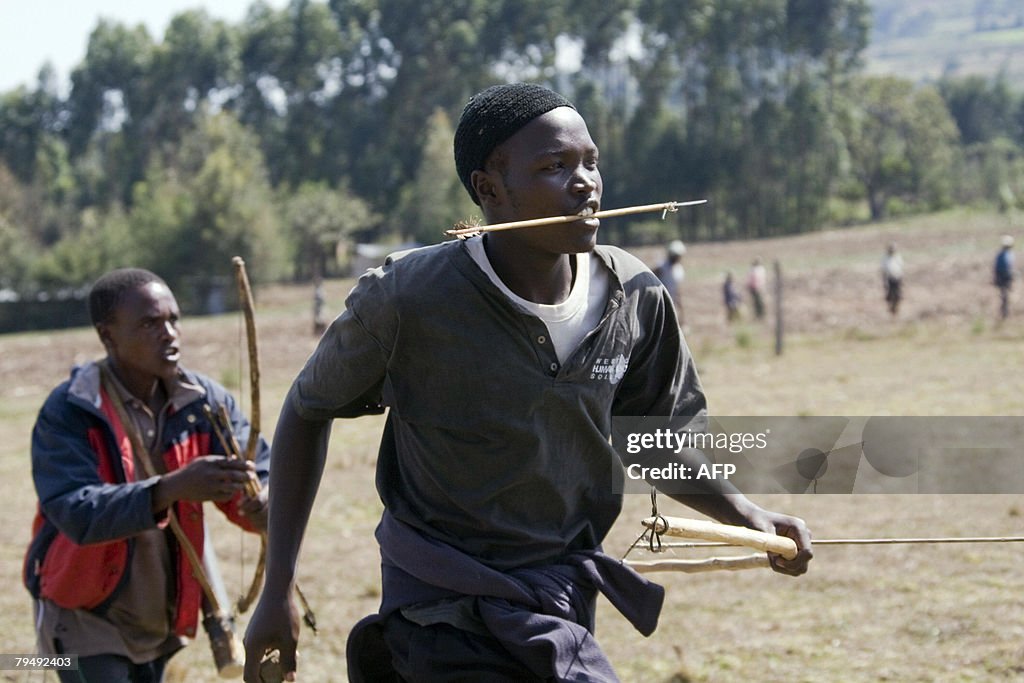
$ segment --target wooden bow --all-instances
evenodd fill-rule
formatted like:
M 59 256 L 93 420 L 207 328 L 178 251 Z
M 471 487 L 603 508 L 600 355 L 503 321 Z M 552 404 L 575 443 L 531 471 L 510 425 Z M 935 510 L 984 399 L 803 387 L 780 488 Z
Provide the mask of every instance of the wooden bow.
M 260 405 L 260 368 L 255 316 L 254 300 L 243 258 L 236 256 L 232 258 L 240 303 L 245 320 L 249 365 L 251 406 L 250 411 L 250 432 L 243 457 L 250 462 L 254 460 L 259 441 L 261 412 Z M 237 613 L 245 613 L 261 592 L 265 574 L 267 547 L 267 535 L 265 531 L 260 534 L 260 551 L 252 581 L 248 589 L 236 602 Z M 313 632 L 317 631 L 316 618 L 300 587 L 296 583 L 294 590 L 303 610 L 303 619 Z M 258 495 L 261 489 L 258 480 L 249 495 Z M 233 452 L 240 453 L 236 444 Z
M 251 405 L 250 410 L 250 431 L 243 458 L 248 461 L 254 461 L 260 435 L 261 419 L 260 392 L 260 367 L 253 295 L 247 274 L 244 260 L 236 255 L 232 260 L 240 304 L 245 322 L 249 367 Z M 248 589 L 239 598 L 236 603 L 236 608 L 239 613 L 244 613 L 256 598 L 261 590 L 265 572 L 267 543 L 265 533 L 261 533 L 259 555 L 253 577 Z M 257 485 L 251 494 L 258 495 L 260 489 Z

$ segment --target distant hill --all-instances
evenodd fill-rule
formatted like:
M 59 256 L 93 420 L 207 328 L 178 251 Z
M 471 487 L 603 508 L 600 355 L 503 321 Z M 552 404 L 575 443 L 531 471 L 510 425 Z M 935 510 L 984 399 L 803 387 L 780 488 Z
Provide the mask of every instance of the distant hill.
M 958 76 L 973 74 L 994 76 L 1003 70 L 1011 81 L 1024 79 L 1024 0 L 871 0 L 874 24 L 870 44 L 864 56 L 868 73 L 900 75 L 918 81 L 934 81 L 945 75 Z

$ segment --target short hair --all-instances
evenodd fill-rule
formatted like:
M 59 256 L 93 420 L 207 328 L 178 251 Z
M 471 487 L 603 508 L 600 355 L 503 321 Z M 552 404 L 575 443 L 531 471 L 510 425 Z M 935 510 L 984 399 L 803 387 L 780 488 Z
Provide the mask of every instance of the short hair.
M 454 136 L 454 154 L 458 176 L 474 202 L 479 205 L 480 201 L 471 183 L 472 172 L 482 168 L 493 150 L 534 119 L 558 107 L 566 106 L 575 110 L 575 106 L 562 96 L 547 88 L 536 84 L 514 83 L 493 86 L 473 96 L 465 106 Z
M 116 309 L 123 301 L 127 293 L 154 282 L 167 286 L 163 279 L 150 271 L 139 268 L 124 268 L 111 271 L 101 276 L 93 285 L 89 292 L 88 303 L 90 317 L 94 326 L 111 321 Z

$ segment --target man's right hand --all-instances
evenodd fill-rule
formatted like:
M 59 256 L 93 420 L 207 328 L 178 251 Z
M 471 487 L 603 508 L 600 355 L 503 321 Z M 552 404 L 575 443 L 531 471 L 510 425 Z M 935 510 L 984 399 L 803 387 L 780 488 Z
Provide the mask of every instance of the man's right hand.
M 238 492 L 244 490 L 246 483 L 256 477 L 253 463 L 218 455 L 208 455 L 196 458 L 177 470 L 164 474 L 152 491 L 152 508 L 154 513 L 162 511 L 178 500 L 202 501 L 228 501 Z
M 272 667 L 284 676 L 276 680 L 296 681 L 296 654 L 300 623 L 299 615 L 292 599 L 292 590 L 285 591 L 284 596 L 277 591 L 265 588 L 251 618 L 244 637 L 245 651 L 245 662 L 244 679 L 245 683 L 272 683 L 269 679 L 261 678 L 261 669 L 264 665 L 264 659 L 270 653 L 276 653 L 276 662 Z

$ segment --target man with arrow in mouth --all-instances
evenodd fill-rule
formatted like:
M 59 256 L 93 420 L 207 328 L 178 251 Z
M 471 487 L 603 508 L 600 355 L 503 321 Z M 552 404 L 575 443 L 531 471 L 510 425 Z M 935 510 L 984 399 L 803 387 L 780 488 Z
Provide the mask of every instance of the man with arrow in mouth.
M 706 400 L 667 292 L 650 269 L 621 249 L 597 244 L 602 186 L 598 150 L 582 117 L 568 100 L 540 85 L 512 84 L 492 87 L 474 96 L 464 108 L 455 136 L 455 162 L 460 179 L 490 225 L 551 216 L 578 216 L 554 226 L 503 230 L 392 255 L 382 267 L 366 272 L 296 379 L 284 403 L 274 440 L 267 583 L 247 632 L 246 681 L 259 682 L 261 658 L 276 648 L 283 673 L 293 677 L 298 628 L 290 598 L 299 548 L 323 470 L 332 420 L 389 410 L 377 462 L 377 489 L 386 509 L 375 534 L 381 546 L 383 587 L 381 609 L 355 626 L 347 642 L 350 681 L 537 680 L 617 680 L 593 636 L 596 594 L 601 591 L 643 634 L 654 631 L 664 591 L 600 550 L 602 541 L 621 510 L 623 493 L 614 489 L 623 465 L 610 442 L 613 416 L 704 416 Z M 795 559 L 772 558 L 776 571 L 796 575 L 805 572 L 811 556 L 809 531 L 801 520 L 762 509 L 728 487 L 724 493 L 673 497 L 721 521 L 790 536 L 800 547 Z

